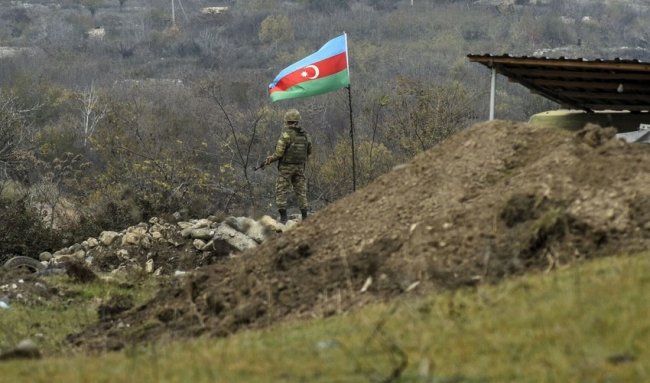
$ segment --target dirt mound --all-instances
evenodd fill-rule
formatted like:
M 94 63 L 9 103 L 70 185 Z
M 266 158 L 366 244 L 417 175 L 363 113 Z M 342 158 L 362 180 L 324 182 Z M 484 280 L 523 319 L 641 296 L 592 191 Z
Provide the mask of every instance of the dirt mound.
M 424 292 L 436 288 L 452 288 L 494 281 L 531 270 L 551 269 L 580 259 L 647 248 L 650 243 L 650 148 L 612 139 L 613 132 L 592 125 L 577 134 L 500 121 L 476 125 L 383 176 L 369 186 L 321 210 L 300 226 L 242 256 L 198 270 L 184 281 L 165 290 L 147 304 L 104 321 L 71 338 L 73 342 L 93 349 L 119 348 L 128 343 L 205 334 L 223 336 L 245 328 L 261 327 L 289 318 L 329 316 L 374 301 L 396 297 L 407 292 Z

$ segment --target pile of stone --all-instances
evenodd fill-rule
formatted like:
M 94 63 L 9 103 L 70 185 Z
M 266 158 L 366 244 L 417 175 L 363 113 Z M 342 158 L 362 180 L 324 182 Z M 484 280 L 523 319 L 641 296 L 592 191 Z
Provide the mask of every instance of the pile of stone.
M 269 216 L 265 216 L 258 220 L 246 217 L 229 217 L 221 220 L 213 215 L 207 218 L 171 223 L 156 217 L 121 231 L 102 231 L 97 238 L 91 238 L 53 253 L 45 252 L 40 254 L 40 261 L 46 266 L 45 273 L 49 270 L 64 269 L 69 262 L 83 261 L 95 271 L 117 273 L 122 271 L 139 270 L 156 275 L 178 273 L 211 263 L 222 257 L 233 256 L 239 253 L 256 247 L 270 237 L 277 235 L 295 225 L 297 221 L 291 220 L 284 225 Z

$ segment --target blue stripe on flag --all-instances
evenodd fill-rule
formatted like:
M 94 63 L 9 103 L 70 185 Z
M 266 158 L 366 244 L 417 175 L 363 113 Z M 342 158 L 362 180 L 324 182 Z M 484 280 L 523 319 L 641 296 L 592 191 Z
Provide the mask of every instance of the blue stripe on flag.
M 310 64 L 320 61 L 332 56 L 345 52 L 346 45 L 345 42 L 345 34 L 344 34 L 329 41 L 316 52 L 285 68 L 279 73 L 269 86 L 269 89 L 273 88 L 277 83 L 281 79 L 290 73 L 291 73 Z

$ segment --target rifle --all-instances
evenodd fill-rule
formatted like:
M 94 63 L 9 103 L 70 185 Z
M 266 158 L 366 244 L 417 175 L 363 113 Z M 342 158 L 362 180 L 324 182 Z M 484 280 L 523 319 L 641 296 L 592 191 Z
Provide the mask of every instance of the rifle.
M 252 169 L 255 171 L 256 171 L 260 169 L 264 169 L 267 165 L 266 163 L 266 159 L 265 159 L 261 161 L 257 166 Z M 269 154 L 271 153 L 267 154 L 267 158 L 271 155 Z
M 255 166 L 253 170 L 256 171 L 260 169 L 264 169 L 266 167 L 266 163 L 267 162 L 264 161 L 260 162 L 256 167 Z

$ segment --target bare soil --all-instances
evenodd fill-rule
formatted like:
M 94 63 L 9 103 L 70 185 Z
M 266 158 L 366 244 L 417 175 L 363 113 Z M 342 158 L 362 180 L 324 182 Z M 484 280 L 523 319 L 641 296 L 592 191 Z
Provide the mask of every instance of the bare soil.
M 551 270 L 584 259 L 649 248 L 650 234 L 650 147 L 613 140 L 614 131 L 591 125 L 576 134 L 497 120 L 471 127 L 377 179 L 374 183 L 319 211 L 297 227 L 261 245 L 257 250 L 198 269 L 183 281 L 165 289 L 146 304 L 118 314 L 106 316 L 99 323 L 69 338 L 75 344 L 93 350 L 119 349 L 129 344 L 203 335 L 225 336 L 246 328 L 261 328 L 287 319 L 325 317 L 371 303 L 439 289 L 453 289 L 496 281 L 531 271 Z

